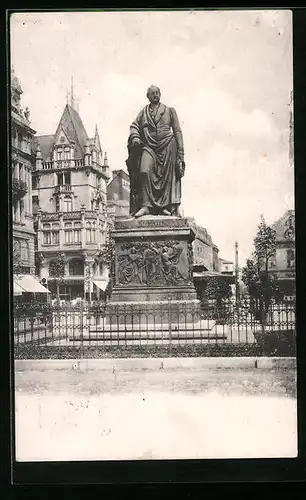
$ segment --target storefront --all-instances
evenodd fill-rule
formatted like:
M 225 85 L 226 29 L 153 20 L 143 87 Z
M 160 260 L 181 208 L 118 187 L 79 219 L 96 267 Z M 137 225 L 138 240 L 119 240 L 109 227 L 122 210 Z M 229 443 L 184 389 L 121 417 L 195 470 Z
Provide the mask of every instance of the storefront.
M 84 282 L 81 278 L 77 280 L 75 279 L 64 278 L 64 282 L 59 284 L 59 292 L 60 300 L 70 301 L 80 297 L 80 298 L 84 298 Z M 52 294 L 52 298 L 57 298 L 57 284 L 55 279 L 49 278 L 48 281 L 48 288 Z
M 14 276 L 13 281 L 13 291 L 14 299 L 18 301 L 29 301 L 36 300 L 43 301 L 47 302 L 50 294 L 49 290 L 40 283 L 34 276 L 27 274 L 19 274 Z

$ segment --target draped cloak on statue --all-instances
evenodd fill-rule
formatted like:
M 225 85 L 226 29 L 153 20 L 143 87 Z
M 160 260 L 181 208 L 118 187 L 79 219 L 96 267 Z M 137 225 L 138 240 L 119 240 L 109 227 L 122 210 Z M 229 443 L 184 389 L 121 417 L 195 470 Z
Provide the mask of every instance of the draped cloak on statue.
M 184 154 L 183 139 L 178 118 L 175 110 L 160 103 L 155 116 L 151 112 L 150 104 L 143 108 L 131 126 L 128 142 L 128 148 L 129 156 L 126 162 L 129 171 L 131 192 L 130 197 L 130 210 L 133 214 L 141 207 L 145 206 L 156 212 L 168 207 L 181 205 L 181 176 L 177 167 L 178 160 L 183 161 Z M 132 147 L 132 141 L 136 136 L 141 142 L 139 147 Z

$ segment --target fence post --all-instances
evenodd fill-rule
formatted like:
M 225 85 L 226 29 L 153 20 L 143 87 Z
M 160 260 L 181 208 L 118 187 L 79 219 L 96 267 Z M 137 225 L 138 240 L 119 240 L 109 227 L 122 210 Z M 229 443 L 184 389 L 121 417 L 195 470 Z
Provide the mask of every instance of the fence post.
M 171 298 L 169 295 L 168 300 L 168 320 L 169 338 L 169 354 L 171 357 L 172 353 L 172 334 L 171 317 Z
M 83 333 L 84 317 L 84 307 L 83 302 L 81 302 L 80 313 L 81 311 L 80 320 L 80 333 L 81 343 L 83 343 Z

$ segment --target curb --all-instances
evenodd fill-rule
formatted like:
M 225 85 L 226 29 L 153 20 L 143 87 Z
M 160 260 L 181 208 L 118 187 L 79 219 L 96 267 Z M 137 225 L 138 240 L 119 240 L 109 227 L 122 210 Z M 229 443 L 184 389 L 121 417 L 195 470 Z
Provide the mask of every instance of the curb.
M 83 372 L 90 371 L 131 371 L 179 369 L 203 370 L 210 369 L 296 369 L 296 358 L 290 357 L 278 358 L 266 357 L 259 358 L 253 357 L 212 357 L 208 358 L 128 358 L 120 359 L 116 358 L 98 359 L 51 359 L 39 360 L 15 360 L 14 367 L 16 372 L 28 371 L 69 370 L 75 370 Z

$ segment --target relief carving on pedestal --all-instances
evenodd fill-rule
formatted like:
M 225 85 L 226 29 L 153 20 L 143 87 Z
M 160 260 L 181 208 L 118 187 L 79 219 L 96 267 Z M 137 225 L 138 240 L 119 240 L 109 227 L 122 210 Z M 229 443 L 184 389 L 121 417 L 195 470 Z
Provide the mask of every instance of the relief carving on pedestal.
M 154 242 L 135 242 L 122 244 L 120 250 L 117 255 L 117 279 L 120 285 L 145 285 L 154 286 L 177 285 L 189 284 L 190 280 L 190 273 L 187 265 L 182 260 L 184 248 L 177 242 L 169 240 Z
M 192 283 L 193 279 L 193 268 L 194 262 L 193 251 L 193 247 L 191 242 L 188 242 L 188 256 L 189 274 L 189 279 Z

